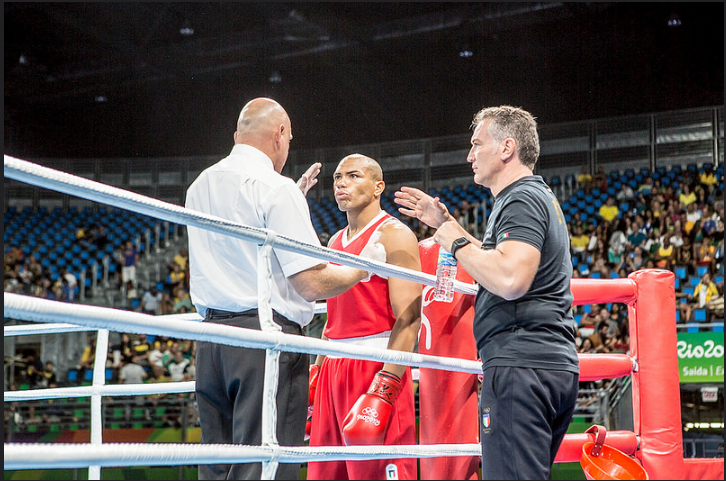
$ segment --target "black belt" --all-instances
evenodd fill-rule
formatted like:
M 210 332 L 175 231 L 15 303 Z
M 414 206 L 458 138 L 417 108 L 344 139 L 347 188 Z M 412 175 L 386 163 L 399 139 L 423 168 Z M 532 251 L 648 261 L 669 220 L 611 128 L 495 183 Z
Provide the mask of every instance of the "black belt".
M 227 319 L 242 316 L 255 316 L 258 314 L 258 310 L 256 308 L 244 311 L 238 312 L 233 312 L 215 309 L 209 308 L 206 313 L 206 319 Z

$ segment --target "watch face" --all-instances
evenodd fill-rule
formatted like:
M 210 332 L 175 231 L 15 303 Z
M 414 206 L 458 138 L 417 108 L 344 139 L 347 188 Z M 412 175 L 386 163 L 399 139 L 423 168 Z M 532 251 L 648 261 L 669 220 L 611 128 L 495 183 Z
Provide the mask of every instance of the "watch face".
M 471 242 L 465 238 L 462 237 L 455 240 L 454 243 L 457 247 L 462 247 L 467 244 Z
M 464 237 L 460 237 L 460 238 L 455 239 L 452 245 L 451 254 L 455 257 L 455 253 L 459 248 L 464 246 L 470 243 L 470 241 Z

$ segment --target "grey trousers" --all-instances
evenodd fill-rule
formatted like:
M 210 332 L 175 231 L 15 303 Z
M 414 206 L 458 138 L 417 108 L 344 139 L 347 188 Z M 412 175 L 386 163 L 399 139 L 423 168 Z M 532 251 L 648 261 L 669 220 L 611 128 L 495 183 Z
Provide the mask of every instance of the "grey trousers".
M 245 348 L 199 341 L 196 350 L 196 393 L 201 429 L 201 442 L 211 444 L 239 444 L 259 446 L 262 440 L 262 399 L 264 379 L 265 350 Z M 279 380 L 277 394 L 277 442 L 283 446 L 304 446 L 304 439 L 307 409 L 309 359 L 307 353 L 281 352 L 279 364 Z M 261 479 L 262 463 L 199 465 L 199 479 Z M 260 331 L 259 320 L 256 309 L 244 313 L 208 314 L 204 322 L 212 322 L 252 329 Z M 276 479 L 299 479 L 300 463 L 279 463 Z M 302 327 L 274 312 L 273 319 L 285 333 L 302 335 Z

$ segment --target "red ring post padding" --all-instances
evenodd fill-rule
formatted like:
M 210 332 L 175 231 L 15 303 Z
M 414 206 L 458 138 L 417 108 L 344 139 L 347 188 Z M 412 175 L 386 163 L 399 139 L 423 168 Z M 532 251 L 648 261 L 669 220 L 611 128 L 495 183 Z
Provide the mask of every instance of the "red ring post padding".
M 634 432 L 639 436 L 640 446 L 636 455 L 652 479 L 687 479 L 684 465 L 682 433 L 679 371 L 677 351 L 677 334 L 675 316 L 675 276 L 674 272 L 658 269 L 645 269 L 628 275 L 637 284 L 637 301 L 629 306 L 631 355 L 638 360 L 638 370 L 632 377 Z
M 579 462 L 582 454 L 582 448 L 585 443 L 593 441 L 594 439 L 593 435 L 588 433 L 570 433 L 566 434 L 555 458 L 556 463 Z M 621 451 L 628 455 L 632 455 L 636 453 L 638 442 L 635 433 L 631 431 L 608 431 L 606 435 L 604 443 Z
M 602 279 L 576 278 L 571 280 L 571 290 L 574 298 L 573 305 L 582 305 L 613 302 L 630 304 L 635 300 L 636 292 L 636 284 L 630 279 Z
M 625 354 L 607 353 L 597 353 L 595 354 L 583 353 L 578 354 L 580 366 L 580 381 L 595 381 L 603 379 L 609 379 L 628 376 L 633 373 L 633 362 L 631 358 Z

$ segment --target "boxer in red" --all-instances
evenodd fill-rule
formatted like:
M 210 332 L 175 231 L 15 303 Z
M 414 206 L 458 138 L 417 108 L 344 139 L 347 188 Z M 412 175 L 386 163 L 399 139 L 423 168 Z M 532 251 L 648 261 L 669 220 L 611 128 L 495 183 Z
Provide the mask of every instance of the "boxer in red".
M 416 445 L 414 393 L 410 367 L 388 363 L 318 355 L 317 363 L 311 366 L 310 385 L 313 404 L 310 439 L 310 446 L 377 445 Z M 327 300 L 328 320 L 322 337 L 332 342 L 343 342 L 410 352 L 414 349 L 420 326 L 422 285 L 409 281 L 372 275 L 369 281 L 358 284 L 345 293 Z M 348 226 L 330 237 L 329 248 L 360 255 L 366 246 L 385 249 L 387 263 L 420 271 L 419 249 L 415 234 L 404 224 L 380 208 L 380 198 L 385 186 L 379 164 L 371 158 L 354 153 L 342 159 L 334 174 L 335 199 L 341 211 L 346 212 Z M 308 479 L 325 479 L 348 480 L 417 479 L 417 462 L 415 458 L 308 462 Z
M 465 373 L 427 368 L 421 368 L 419 382 L 419 444 L 450 444 L 479 443 L 478 408 L 478 380 L 476 375 Z M 422 325 L 419 336 L 418 352 L 422 354 L 476 360 L 478 356 L 472 328 L 474 311 L 474 296 L 456 292 L 451 303 L 433 301 L 433 286 L 425 286 L 423 290 L 422 311 Z M 472 480 L 479 479 L 480 456 L 457 457 L 420 458 L 421 480 Z M 439 245 L 430 237 L 419 242 L 422 272 L 436 274 Z M 459 265 L 456 280 L 466 283 L 473 283 L 471 276 Z

